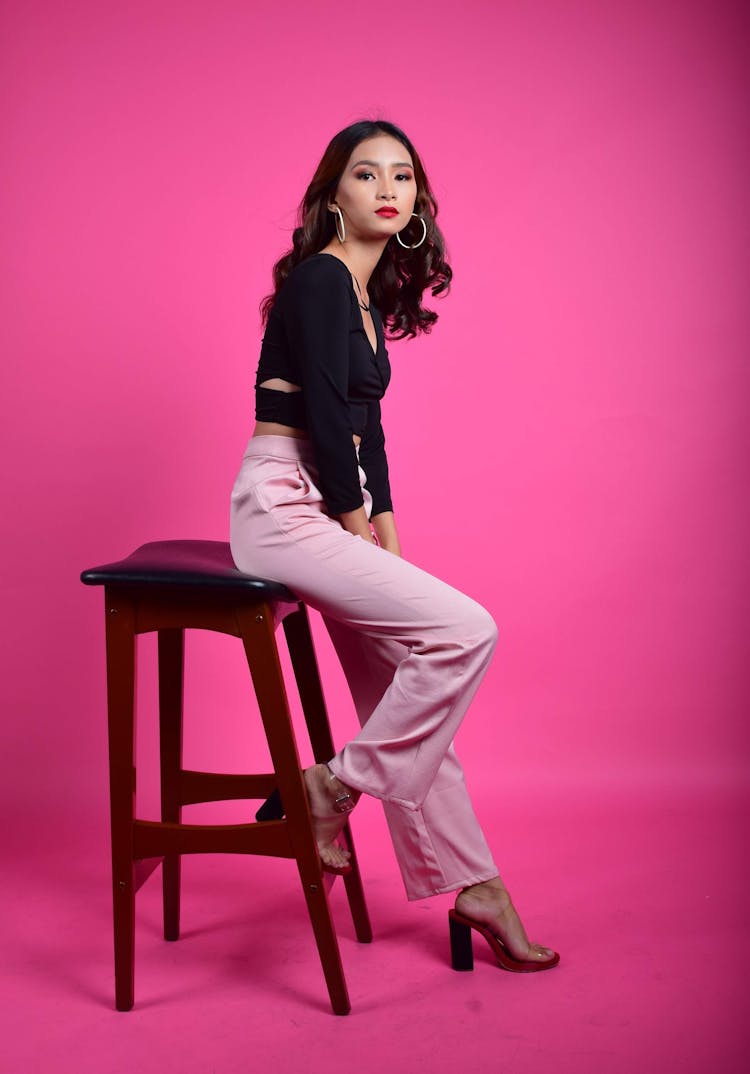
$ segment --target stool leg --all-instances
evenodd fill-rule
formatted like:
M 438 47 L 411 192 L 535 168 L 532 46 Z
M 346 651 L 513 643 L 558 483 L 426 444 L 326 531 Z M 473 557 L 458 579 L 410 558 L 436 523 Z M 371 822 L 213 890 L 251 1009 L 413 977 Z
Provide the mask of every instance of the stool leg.
M 306 607 L 301 604 L 298 610 L 288 615 L 283 621 L 284 630 L 315 760 L 319 763 L 326 763 L 335 753 L 327 711 L 309 624 L 309 619 Z M 343 835 L 351 856 L 352 871 L 345 876 L 344 881 L 356 935 L 359 942 L 368 943 L 372 941 L 373 935 L 350 827 L 347 822 Z
M 271 608 L 265 605 L 258 605 L 250 609 L 238 609 L 238 622 L 284 806 L 291 845 L 297 864 L 311 922 L 333 1010 L 337 1014 L 349 1014 L 350 1004 L 337 939 L 331 916 L 312 824 L 274 633 L 274 621 Z
M 134 1000 L 135 866 L 133 856 L 133 827 L 135 816 L 135 705 L 136 646 L 133 605 L 115 590 L 106 589 L 105 596 L 110 797 L 116 1009 L 122 1011 L 131 1010 Z
M 182 812 L 180 788 L 180 774 L 182 766 L 182 735 L 184 648 L 184 629 L 159 629 L 158 635 L 159 699 L 161 790 L 161 820 L 166 823 L 180 823 Z M 179 938 L 180 924 L 180 901 L 181 859 L 179 854 L 167 854 L 162 860 L 164 940 L 175 941 Z

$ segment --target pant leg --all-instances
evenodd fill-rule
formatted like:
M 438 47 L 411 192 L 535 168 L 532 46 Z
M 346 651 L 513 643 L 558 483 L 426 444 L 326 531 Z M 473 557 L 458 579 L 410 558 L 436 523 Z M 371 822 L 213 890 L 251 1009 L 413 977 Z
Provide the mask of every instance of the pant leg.
M 335 519 L 328 517 L 312 465 L 298 442 L 289 438 L 260 437 L 250 443 L 232 495 L 231 547 L 239 569 L 283 581 L 314 609 L 364 635 L 403 644 L 407 654 L 361 732 L 332 759 L 331 768 L 348 785 L 411 811 L 422 807 L 462 719 L 488 665 L 496 643 L 496 624 L 477 602 L 402 559 L 345 531 Z M 287 441 L 274 447 L 273 456 L 260 441 Z
M 383 802 L 386 818 L 408 898 L 414 900 L 457 889 L 496 877 L 499 871 L 494 861 L 470 801 L 461 766 L 451 745 L 444 757 L 433 783 L 420 809 L 412 810 L 393 803 Z M 339 658 L 352 694 L 360 724 L 365 725 L 393 679 L 399 664 L 408 654 L 408 649 L 399 642 L 368 637 L 328 617 L 323 618 Z

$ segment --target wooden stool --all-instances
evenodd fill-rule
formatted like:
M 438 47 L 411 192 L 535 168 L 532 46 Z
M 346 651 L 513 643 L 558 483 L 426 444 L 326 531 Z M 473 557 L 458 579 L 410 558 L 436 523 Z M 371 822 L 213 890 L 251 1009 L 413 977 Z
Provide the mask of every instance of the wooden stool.
M 334 751 L 305 605 L 280 583 L 241 574 L 234 566 L 227 543 L 210 541 L 162 541 L 143 545 L 125 560 L 84 571 L 80 578 L 86 585 L 104 585 L 106 634 L 116 1002 L 117 1010 L 130 1010 L 134 1002 L 134 954 L 135 892 L 162 862 L 165 940 L 179 939 L 181 853 L 233 853 L 266 855 L 296 859 L 333 1009 L 336 1014 L 348 1014 L 350 1005 L 327 895 L 332 878 L 321 869 L 274 633 L 277 621 L 282 621 L 315 760 L 326 763 Z M 242 775 L 190 771 L 182 768 L 182 727 L 184 630 L 190 628 L 213 630 L 242 638 L 274 767 L 273 773 Z M 161 823 L 135 818 L 135 699 L 136 635 L 158 631 L 159 707 L 161 783 Z M 222 800 L 267 798 L 278 788 L 286 816 L 239 825 L 181 824 L 182 805 Z M 357 940 L 370 943 L 372 935 L 349 824 L 342 834 L 351 852 L 352 870 L 344 879 Z

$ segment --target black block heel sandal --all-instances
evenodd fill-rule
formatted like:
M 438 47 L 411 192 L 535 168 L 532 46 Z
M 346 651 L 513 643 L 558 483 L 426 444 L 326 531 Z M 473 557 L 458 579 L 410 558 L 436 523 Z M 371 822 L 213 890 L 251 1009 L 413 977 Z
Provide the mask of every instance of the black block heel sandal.
M 449 926 L 452 968 L 458 971 L 473 971 L 472 929 L 478 932 L 487 942 L 501 967 L 509 971 L 523 973 L 536 972 L 552 968 L 560 962 L 560 955 L 556 953 L 547 961 L 529 960 L 518 960 L 511 955 L 501 940 L 485 926 L 451 909 L 449 913 Z

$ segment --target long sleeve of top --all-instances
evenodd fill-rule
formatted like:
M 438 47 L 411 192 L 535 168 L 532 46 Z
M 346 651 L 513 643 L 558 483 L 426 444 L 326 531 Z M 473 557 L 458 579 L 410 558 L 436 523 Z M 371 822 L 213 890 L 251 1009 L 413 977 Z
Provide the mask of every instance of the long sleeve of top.
M 355 510 L 363 504 L 358 465 L 365 469 L 367 488 L 373 498 L 373 515 L 392 509 L 384 437 L 381 424 L 380 401 L 390 380 L 390 367 L 384 343 L 382 321 L 377 310 L 372 307 L 378 345 L 374 352 L 367 336 L 348 270 L 341 260 L 325 253 L 308 258 L 292 270 L 277 298 L 270 315 L 262 347 L 256 382 L 256 419 L 283 423 L 307 431 L 314 450 L 321 489 L 331 515 Z M 262 387 L 263 382 L 277 376 L 301 387 L 301 393 L 281 392 Z M 352 435 L 362 437 L 358 458 Z
M 373 499 L 372 516 L 393 510 L 391 499 L 387 457 L 385 450 L 385 438 L 382 427 L 380 401 L 375 401 L 369 406 L 367 423 L 359 450 L 359 461 L 367 477 L 366 486 Z

